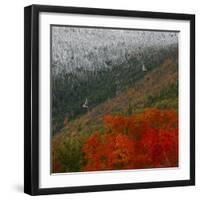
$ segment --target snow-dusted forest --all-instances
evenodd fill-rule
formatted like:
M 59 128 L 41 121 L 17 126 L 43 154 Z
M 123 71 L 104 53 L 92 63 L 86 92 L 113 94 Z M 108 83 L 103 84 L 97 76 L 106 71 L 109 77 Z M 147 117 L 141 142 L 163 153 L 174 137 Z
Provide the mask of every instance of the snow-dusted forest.
M 51 34 L 51 49 L 52 89 L 52 114 L 53 132 L 56 132 L 64 126 L 64 120 L 73 120 L 87 112 L 83 107 L 84 102 L 87 102 L 87 106 L 91 109 L 104 102 L 115 97 L 127 89 L 132 87 L 140 79 L 153 69 L 161 65 L 165 59 L 170 57 L 177 58 L 178 40 L 178 32 L 173 32 L 153 31 L 98 28 L 57 26 L 52 26 Z
M 77 172 L 111 170 L 159 168 L 174 167 L 178 166 L 178 43 L 178 32 L 173 32 L 115 29 L 101 28 L 52 26 L 51 49 L 51 54 L 52 112 L 52 173 L 69 172 Z
M 129 30 L 90 28 L 67 27 L 59 26 L 52 26 L 52 55 L 53 73 L 55 74 L 63 72 L 71 72 L 78 68 L 85 68 L 88 70 L 98 70 L 104 67 L 108 67 L 112 65 L 118 65 L 126 62 L 131 56 L 136 55 L 141 57 L 143 52 L 145 48 L 153 46 L 158 48 L 163 47 L 170 44 L 178 43 L 178 32 L 165 32 L 137 30 Z

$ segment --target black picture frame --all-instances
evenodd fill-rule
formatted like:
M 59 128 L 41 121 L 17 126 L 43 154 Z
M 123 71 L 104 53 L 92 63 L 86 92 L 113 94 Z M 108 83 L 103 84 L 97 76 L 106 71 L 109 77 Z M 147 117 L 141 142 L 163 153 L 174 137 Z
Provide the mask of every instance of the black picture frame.
M 101 9 L 93 8 L 71 7 L 36 5 L 32 5 L 24 8 L 24 14 L 24 91 L 24 192 L 31 195 L 38 195 L 55 194 L 66 193 L 89 192 L 134 189 L 166 187 L 195 185 L 195 15 L 187 14 L 163 13 L 159 12 L 133 11 L 121 10 Z M 58 13 L 68 13 L 85 14 L 107 16 L 135 17 L 159 19 L 182 20 L 188 20 L 190 24 L 190 179 L 186 180 L 169 181 L 155 182 L 133 183 L 84 186 L 73 187 L 39 188 L 39 15 L 41 12 Z

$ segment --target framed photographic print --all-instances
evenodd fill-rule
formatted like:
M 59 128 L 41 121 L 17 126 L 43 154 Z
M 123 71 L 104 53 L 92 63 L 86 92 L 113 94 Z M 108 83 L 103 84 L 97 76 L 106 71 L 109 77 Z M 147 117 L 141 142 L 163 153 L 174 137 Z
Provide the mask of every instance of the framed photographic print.
M 117 190 L 194 185 L 195 183 L 195 16 L 190 14 L 182 14 L 86 8 L 33 5 L 25 8 L 25 26 L 24 30 L 25 40 L 25 73 L 24 166 L 24 192 L 33 195 Z

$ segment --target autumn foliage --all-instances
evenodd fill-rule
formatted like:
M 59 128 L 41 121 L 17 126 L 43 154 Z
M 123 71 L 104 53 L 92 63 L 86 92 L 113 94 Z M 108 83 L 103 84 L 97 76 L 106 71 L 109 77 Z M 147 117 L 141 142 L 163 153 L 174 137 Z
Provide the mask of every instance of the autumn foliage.
M 138 169 L 164 167 L 174 167 L 178 166 L 178 119 L 176 111 L 170 110 L 148 109 L 143 112 L 128 117 L 122 116 L 114 116 L 108 115 L 104 117 L 104 129 L 103 133 L 97 132 L 91 135 L 83 146 L 82 150 L 84 157 L 85 164 L 82 169 L 82 171 L 125 169 Z

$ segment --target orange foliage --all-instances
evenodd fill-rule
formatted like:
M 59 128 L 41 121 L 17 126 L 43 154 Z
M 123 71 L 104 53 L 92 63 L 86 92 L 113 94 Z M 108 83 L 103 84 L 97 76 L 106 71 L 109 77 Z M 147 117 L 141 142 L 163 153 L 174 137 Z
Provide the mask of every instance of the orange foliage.
M 105 130 L 103 134 L 97 132 L 91 136 L 89 138 L 82 148 L 86 164 L 83 168 L 83 171 L 102 170 L 125 169 L 138 169 L 145 168 L 168 167 L 173 167 L 178 166 L 178 119 L 176 111 L 162 111 L 158 109 L 148 109 L 143 112 L 129 117 L 119 116 L 113 116 L 109 115 L 105 116 L 104 121 Z

